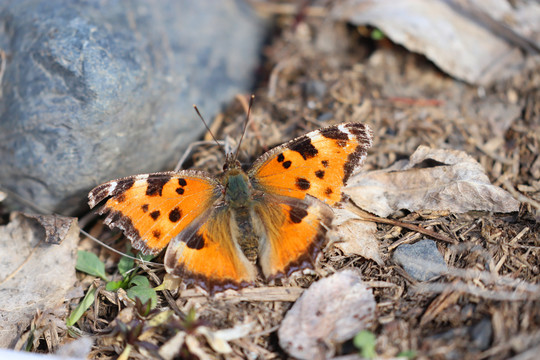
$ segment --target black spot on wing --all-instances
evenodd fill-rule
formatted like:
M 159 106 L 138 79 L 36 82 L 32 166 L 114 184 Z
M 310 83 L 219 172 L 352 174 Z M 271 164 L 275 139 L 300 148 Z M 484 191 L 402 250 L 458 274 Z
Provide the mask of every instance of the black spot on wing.
M 349 140 L 348 134 L 342 131 L 336 126 L 333 126 L 328 128 L 320 130 L 321 135 L 327 138 L 332 139 L 343 141 L 345 141 Z
M 148 212 L 149 206 L 149 204 L 145 204 L 141 206 L 141 208 L 144 213 Z
M 186 246 L 191 249 L 199 250 L 203 248 L 205 244 L 204 236 L 200 233 L 197 233 L 186 242 Z
M 319 179 L 323 179 L 325 174 L 325 171 L 323 170 L 317 170 L 315 173 L 315 174 Z
M 302 136 L 296 140 L 290 145 L 289 149 L 297 152 L 306 160 L 312 158 L 318 154 L 318 151 L 313 145 L 310 138 L 307 136 Z
M 152 235 L 157 239 L 159 239 L 161 236 L 161 231 L 156 229 L 152 231 Z
M 329 162 L 328 160 L 324 160 L 322 161 L 321 162 L 321 163 L 325 168 L 329 166 Z
M 368 132 L 365 125 L 363 124 L 356 123 L 352 124 L 347 124 L 346 126 L 349 132 L 358 137 L 364 142 L 369 142 L 371 137 L 368 133 Z
M 309 181 L 310 180 L 308 180 L 304 178 L 297 178 L 296 181 L 296 185 L 298 189 L 303 190 L 307 190 L 309 189 L 311 185 Z
M 177 207 L 175 207 L 169 214 L 169 220 L 172 222 L 177 222 L 180 220 L 181 216 L 181 210 Z
M 151 211 L 150 216 L 154 221 L 158 219 L 160 215 L 160 211 L 158 210 L 156 210 L 152 212 Z
M 307 210 L 298 207 L 294 207 L 290 209 L 289 215 L 290 219 L 292 222 L 297 224 L 301 222 L 308 214 Z
M 277 157 L 277 161 L 279 162 L 283 162 L 284 161 L 284 157 L 283 153 L 280 153 Z
M 148 186 L 146 191 L 146 195 L 151 196 L 158 196 L 156 195 L 162 196 L 162 191 L 165 184 L 170 180 L 170 176 L 162 175 L 158 175 L 160 176 L 153 177 L 149 177 L 147 180 Z
M 187 181 L 183 178 L 179 178 L 178 181 L 178 183 L 180 187 L 177 188 L 176 191 L 179 195 L 183 195 L 185 191 L 184 187 L 187 185 Z
M 286 169 L 288 169 L 291 165 L 292 164 L 291 161 L 287 161 L 283 162 L 282 166 Z
M 328 186 L 325 190 L 325 194 L 328 196 L 330 196 L 333 192 L 333 190 L 329 187 Z
M 118 195 L 123 193 L 130 189 L 134 184 L 135 180 L 132 176 L 131 178 L 127 178 L 119 181 L 118 182 L 113 192 L 113 195 Z

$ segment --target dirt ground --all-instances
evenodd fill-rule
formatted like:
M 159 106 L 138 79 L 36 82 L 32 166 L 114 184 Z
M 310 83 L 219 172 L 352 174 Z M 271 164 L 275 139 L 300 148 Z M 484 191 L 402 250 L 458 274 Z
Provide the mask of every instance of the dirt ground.
M 267 44 L 254 93 L 256 97 L 251 118 L 240 156 L 242 162 L 250 163 L 266 150 L 289 139 L 326 125 L 344 122 L 364 122 L 374 130 L 374 142 L 364 166 L 366 170 L 383 169 L 412 154 L 419 145 L 465 151 L 483 166 L 492 183 L 510 192 L 522 202 L 519 213 L 495 214 L 484 212 L 430 215 L 403 212 L 393 218 L 422 225 L 456 240 L 458 245 L 436 242 L 448 265 L 459 269 L 489 272 L 494 278 L 448 275 L 435 280 L 443 289 L 428 288 L 421 292 L 410 290 L 418 283 L 391 259 L 395 244 L 417 241 L 416 232 L 379 222 L 377 234 L 385 266 L 358 256 L 348 256 L 333 248 L 325 250 L 319 265 L 321 269 L 356 268 L 372 287 L 377 304 L 376 317 L 368 329 L 376 335 L 376 354 L 385 358 L 411 351 L 419 359 L 529 359 L 540 350 L 540 294 L 520 290 L 519 283 L 538 285 L 540 274 L 539 210 L 540 194 L 540 66 L 536 66 L 491 88 L 471 86 L 453 79 L 439 70 L 428 60 L 384 39 L 375 41 L 369 37 L 371 29 L 334 25 L 329 28 L 318 18 L 278 17 L 277 25 Z M 231 328 L 250 319 L 256 323 L 251 336 L 230 342 L 233 352 L 225 358 L 288 358 L 278 344 L 276 330 L 292 302 L 278 295 L 274 301 L 264 301 L 254 292 L 243 297 L 206 297 L 188 289 L 180 299 L 177 291 L 159 292 L 159 308 L 170 307 L 185 315 L 194 307 L 200 322 L 188 322 L 192 329 L 202 322 L 213 329 Z M 111 335 L 117 316 L 125 316 L 125 304 L 117 298 L 100 295 L 97 302 L 98 314 L 92 308 L 79 323 L 82 332 L 97 336 L 91 357 L 102 358 L 116 357 L 126 345 L 129 336 Z M 234 145 L 241 134 L 247 94 L 243 94 L 243 101 L 236 100 L 215 119 L 211 127 L 218 139 L 228 138 Z M 223 156 L 215 145 L 197 147 L 185 166 L 215 172 L 221 168 Z M 123 239 L 93 220 L 86 229 L 119 249 L 124 249 Z M 105 260 L 108 272 L 113 274 L 119 257 L 85 239 L 81 248 L 91 248 Z M 171 329 L 154 331 L 146 340 L 159 348 L 171 335 Z M 161 283 L 165 271 L 159 267 L 145 267 L 152 282 Z M 317 275 L 306 275 L 288 285 L 307 287 L 317 279 Z M 521 110 L 516 119 L 509 119 L 504 111 L 507 105 L 518 105 Z M 338 355 L 355 354 L 357 350 L 348 342 L 339 346 Z M 211 359 L 220 357 L 203 340 L 198 340 Z M 145 358 L 145 350 L 134 345 L 130 357 Z M 517 281 L 508 283 L 495 281 L 496 275 Z M 198 357 L 184 349 L 183 358 Z M 83 284 L 90 284 L 81 274 Z

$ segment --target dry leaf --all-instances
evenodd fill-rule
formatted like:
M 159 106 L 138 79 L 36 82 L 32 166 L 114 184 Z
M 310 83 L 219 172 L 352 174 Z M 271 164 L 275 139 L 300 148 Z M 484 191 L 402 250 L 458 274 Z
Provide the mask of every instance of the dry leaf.
M 246 323 L 237 325 L 232 328 L 225 329 L 214 331 L 214 336 L 219 338 L 225 341 L 230 341 L 239 339 L 248 336 L 252 329 L 255 327 L 256 323 L 254 322 L 250 322 Z
M 35 219 L 42 227 L 45 232 L 45 242 L 52 244 L 60 244 L 62 240 L 66 237 L 72 226 L 74 222 L 74 218 L 55 215 L 45 215 L 29 214 L 25 214 L 24 216 L 31 219 Z
M 518 211 L 520 203 L 504 190 L 491 184 L 481 165 L 463 151 L 434 149 L 421 145 L 411 156 L 408 161 L 399 161 L 388 169 L 364 173 L 360 173 L 352 177 L 344 191 L 356 205 L 365 210 L 382 217 L 386 217 L 402 209 L 408 210 L 412 212 L 423 210 L 447 210 L 454 213 L 461 213 L 474 210 L 497 212 L 509 212 Z
M 195 336 L 188 334 L 187 334 L 184 342 L 190 354 L 201 360 L 212 360 L 212 357 L 204 351 L 199 341 Z
M 534 2 L 522 3 L 514 8 L 505 0 L 492 0 L 487 7 L 483 1 L 473 0 L 464 2 L 439 0 L 389 1 L 357 0 L 340 1 L 333 9 L 332 16 L 337 19 L 349 21 L 357 25 L 371 25 L 382 30 L 393 41 L 414 52 L 423 54 L 443 70 L 455 77 L 473 84 L 487 85 L 497 80 L 512 75 L 524 64 L 524 58 L 519 47 L 534 47 L 534 37 L 540 30 L 537 19 L 540 14 L 540 6 Z M 516 40 L 513 45 L 508 39 Z
M 160 348 L 158 352 L 161 357 L 166 360 L 170 360 L 174 359 L 184 344 L 187 334 L 182 331 L 178 332 L 172 337 L 165 342 Z
M 375 235 L 377 231 L 377 226 L 375 222 L 361 220 L 356 214 L 346 209 L 340 209 L 334 208 L 334 218 L 333 223 L 334 227 L 330 233 L 329 238 L 337 236 L 340 240 L 335 242 L 334 246 L 342 251 L 347 255 L 359 255 L 367 259 L 373 260 L 382 267 L 384 264 L 380 254 L 379 243 Z
M 228 354 L 232 352 L 232 349 L 226 340 L 221 337 L 217 335 L 218 334 L 207 327 L 202 326 L 197 329 L 197 333 L 202 334 L 205 338 L 207 342 L 213 350 L 220 354 Z
M 19 213 L 13 213 L 10 223 L 0 227 L 0 251 L 2 258 L 0 265 L 0 347 L 11 347 L 18 337 L 20 332 L 27 327 L 38 309 L 43 311 L 54 308 L 64 301 L 68 292 L 72 290 L 76 281 L 75 272 L 76 248 L 79 238 L 79 230 L 76 219 L 53 216 L 40 219 L 45 223 L 61 223 L 63 227 L 61 231 L 54 230 L 38 223 L 34 217 L 29 217 Z M 46 233 L 62 243 L 59 244 L 48 244 Z M 63 234 L 61 239 L 58 234 Z
M 371 290 L 362 281 L 360 276 L 352 270 L 346 270 L 322 279 L 311 285 L 287 313 L 278 332 L 280 346 L 292 356 L 301 359 L 329 358 L 334 354 L 334 344 L 343 342 L 350 339 L 361 330 L 365 328 L 374 317 L 376 304 Z

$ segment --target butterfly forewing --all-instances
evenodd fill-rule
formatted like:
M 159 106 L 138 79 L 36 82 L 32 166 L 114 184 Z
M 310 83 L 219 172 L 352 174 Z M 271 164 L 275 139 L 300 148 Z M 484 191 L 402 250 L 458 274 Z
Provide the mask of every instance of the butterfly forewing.
M 104 199 L 109 198 L 98 213 L 107 215 L 105 223 L 110 226 L 122 229 L 127 237 L 132 241 L 133 247 L 140 250 L 144 253 L 157 254 L 179 233 L 187 226 L 203 213 L 205 209 L 210 208 L 219 195 L 219 185 L 214 179 L 200 172 L 192 171 L 158 173 L 134 176 L 108 182 L 97 187 L 89 193 L 89 204 L 91 208 Z
M 273 149 L 262 156 L 256 161 L 249 173 L 253 180 L 254 186 L 258 186 L 264 191 L 274 194 L 302 199 L 307 193 L 333 206 L 342 199 L 341 190 L 354 169 L 362 163 L 372 142 L 372 132 L 366 125 L 351 123 L 332 126 L 311 132 Z

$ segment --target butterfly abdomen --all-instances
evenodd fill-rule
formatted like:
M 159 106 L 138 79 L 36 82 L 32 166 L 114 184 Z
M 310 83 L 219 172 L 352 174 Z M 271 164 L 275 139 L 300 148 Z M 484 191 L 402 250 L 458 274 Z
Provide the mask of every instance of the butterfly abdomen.
M 259 235 L 255 233 L 252 220 L 251 212 L 251 208 L 239 208 L 234 210 L 233 211 L 233 224 L 231 224 L 231 228 L 236 227 L 236 236 L 233 236 L 235 239 L 242 252 L 251 263 L 255 264 L 257 261 L 259 249 Z

